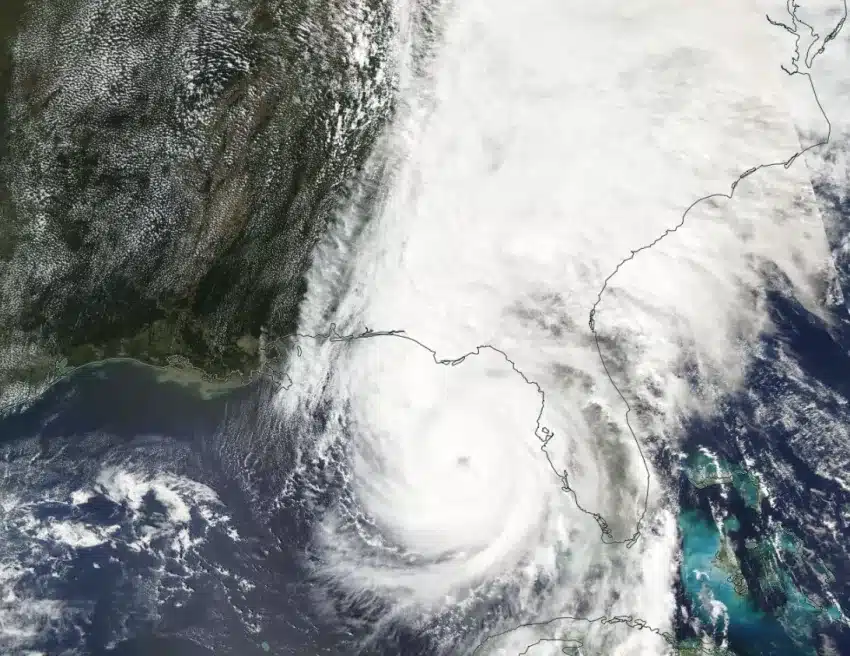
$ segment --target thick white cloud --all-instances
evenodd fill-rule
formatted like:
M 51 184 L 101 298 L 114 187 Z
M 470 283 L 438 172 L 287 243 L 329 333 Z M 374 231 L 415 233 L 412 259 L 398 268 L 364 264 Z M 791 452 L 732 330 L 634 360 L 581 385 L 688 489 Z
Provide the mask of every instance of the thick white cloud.
M 497 584 L 512 586 L 518 618 L 635 614 L 663 631 L 670 625 L 675 529 L 655 472 L 644 461 L 625 421 L 627 402 L 635 408 L 630 421 L 645 452 L 656 439 L 674 443 L 682 414 L 709 410 L 712 399 L 740 383 L 749 340 L 770 327 L 763 305 L 765 283 L 791 285 L 801 300 L 817 312 L 822 279 L 830 274 L 829 255 L 804 163 L 758 169 L 741 182 L 731 200 L 722 196 L 745 170 L 784 160 L 825 136 L 825 125 L 807 77 L 783 72 L 794 52 L 794 37 L 767 22 L 762 6 L 728 0 L 708 4 L 659 1 L 566 3 L 556 0 L 499 1 L 469 0 L 443 9 L 426 76 L 407 78 L 403 110 L 376 161 L 393 164 L 377 183 L 381 200 L 367 224 L 356 202 L 317 254 L 302 315 L 301 333 L 322 333 L 333 321 L 341 332 L 403 329 L 428 349 L 391 335 L 341 343 L 304 339 L 288 373 L 294 384 L 279 397 L 281 411 L 292 416 L 322 401 L 331 409 L 325 428 L 304 456 L 342 440 L 350 447 L 352 499 L 345 509 L 329 513 L 320 537 L 324 571 L 356 597 L 376 593 L 400 616 L 415 621 L 485 596 Z M 607 653 L 658 654 L 664 643 L 655 632 L 595 623 L 584 644 Z M 583 509 L 603 515 L 617 541 L 630 538 L 642 517 L 644 537 L 632 548 L 602 544 L 598 527 L 563 489 L 540 446 L 543 427 L 555 435 L 545 446 L 555 470 L 565 471 Z M 527 630 L 491 644 L 511 654 L 529 642 Z M 488 348 L 452 367 L 433 363 L 462 356 L 490 344 L 510 359 Z M 604 367 L 587 321 L 596 303 L 595 321 Z M 697 374 L 698 389 L 684 379 L 686 368 Z M 780 5 L 770 16 L 790 20 Z

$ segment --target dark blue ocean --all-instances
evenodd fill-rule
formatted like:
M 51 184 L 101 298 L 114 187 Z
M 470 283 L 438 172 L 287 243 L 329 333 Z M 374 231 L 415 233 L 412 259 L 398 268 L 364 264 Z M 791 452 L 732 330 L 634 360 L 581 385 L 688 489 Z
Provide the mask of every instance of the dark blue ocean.
M 680 532 L 682 559 L 680 566 L 678 636 L 696 641 L 698 633 L 708 632 L 739 656 L 776 656 L 796 654 L 850 654 L 850 632 L 844 615 L 850 602 L 850 559 L 848 555 L 850 516 L 849 468 L 850 382 L 850 327 L 844 307 L 837 307 L 830 324 L 813 315 L 786 294 L 771 293 L 771 314 L 776 330 L 754 347 L 743 391 L 726 400 L 712 421 L 691 421 L 682 450 L 687 457 L 685 475 L 679 476 Z M 726 607 L 720 617 L 711 617 L 714 600 Z M 717 463 L 721 463 L 722 473 L 717 477 Z
M 293 559 L 305 541 L 295 522 L 287 525 L 275 517 L 274 530 L 255 515 L 255 503 L 246 494 L 262 488 L 233 470 L 239 440 L 229 441 L 227 431 L 229 413 L 238 412 L 240 428 L 262 390 L 257 386 L 205 401 L 194 387 L 161 381 L 156 370 L 125 361 L 86 367 L 53 386 L 42 398 L 23 411 L 7 413 L 0 423 L 4 497 L 16 496 L 26 512 L 9 511 L 3 516 L 2 561 L 16 560 L 34 568 L 14 583 L 15 594 L 20 600 L 52 600 L 58 609 L 42 618 L 34 601 L 29 615 L 40 631 L 19 646 L 52 654 L 69 653 L 143 655 L 338 653 L 339 636 L 310 617 L 309 592 Z M 50 536 L 73 526 L 100 529 L 109 538 L 95 545 L 72 545 Z M 239 465 L 263 473 L 246 461 L 252 454 L 238 453 Z
M 336 609 L 348 622 L 330 625 L 314 611 L 316 591 L 302 564 L 308 550 L 312 517 L 296 505 L 278 502 L 295 438 L 266 414 L 270 391 L 263 382 L 206 400 L 195 387 L 161 379 L 159 371 L 127 361 L 88 366 L 59 382 L 29 407 L 7 411 L 0 421 L 0 565 L 3 600 L 1 620 L 22 626 L 19 644 L 5 645 L 3 653 L 154 655 L 351 653 L 351 639 L 368 619 L 347 608 Z M 707 635 L 736 655 L 850 654 L 850 635 L 844 614 L 850 603 L 850 499 L 848 463 L 850 456 L 850 327 L 840 307 L 830 326 L 778 291 L 770 297 L 776 331 L 753 346 L 745 389 L 725 402 L 711 420 L 691 421 L 682 445 L 654 456 L 679 502 L 681 554 L 676 633 L 682 647 L 706 646 Z M 374 654 L 429 654 L 427 638 L 398 633 L 389 644 L 374 646 Z

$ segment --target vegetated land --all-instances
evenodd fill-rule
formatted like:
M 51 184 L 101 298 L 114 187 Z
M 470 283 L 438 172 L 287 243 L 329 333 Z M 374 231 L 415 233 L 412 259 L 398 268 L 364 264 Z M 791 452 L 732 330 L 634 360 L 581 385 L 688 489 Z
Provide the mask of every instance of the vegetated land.
M 381 48 L 353 56 L 350 35 L 361 31 L 371 44 L 385 42 L 392 24 L 384 6 L 349 16 L 332 1 L 279 3 L 262 0 L 231 0 L 227 3 L 144 0 L 123 3 L 83 0 L 31 4 L 26 14 L 23 0 L 11 0 L 0 7 L 2 140 L 0 171 L 0 405 L 26 398 L 71 368 L 107 358 L 130 357 L 152 365 L 173 367 L 221 383 L 247 382 L 293 328 L 311 250 L 390 112 L 391 76 L 378 73 L 386 56 Z

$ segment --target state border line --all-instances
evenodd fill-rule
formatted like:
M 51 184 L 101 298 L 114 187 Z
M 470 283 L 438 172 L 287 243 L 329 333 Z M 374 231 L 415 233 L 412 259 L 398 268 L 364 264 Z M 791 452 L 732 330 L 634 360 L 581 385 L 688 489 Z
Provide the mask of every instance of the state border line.
M 648 499 L 649 471 L 643 451 L 629 420 L 632 408 L 611 376 L 603 356 L 595 324 L 597 310 L 609 283 L 625 264 L 635 258 L 636 254 L 652 247 L 684 225 L 687 216 L 696 205 L 713 198 L 724 198 L 731 201 L 739 182 L 759 170 L 782 165 L 787 170 L 798 157 L 815 148 L 828 145 L 832 135 L 832 124 L 819 98 L 810 72 L 801 71 L 798 65 L 802 56 L 800 52 L 800 38 L 798 24 L 806 26 L 809 30 L 812 41 L 803 60 L 809 70 L 818 56 L 824 52 L 827 44 L 838 36 L 848 17 L 848 0 L 842 0 L 843 13 L 832 30 L 827 35 L 817 51 L 812 56 L 811 51 L 820 38 L 812 26 L 799 18 L 796 14 L 798 7 L 795 0 L 787 0 L 786 9 L 790 16 L 794 29 L 766 14 L 765 18 L 772 25 L 784 28 L 796 37 L 795 53 L 791 60 L 791 70 L 782 63 L 781 68 L 790 77 L 801 75 L 807 78 L 815 101 L 827 126 L 827 133 L 824 139 L 799 150 L 786 160 L 759 165 L 746 170 L 733 182 L 729 193 L 716 193 L 699 198 L 687 207 L 677 225 L 664 231 L 661 235 L 647 245 L 631 251 L 630 255 L 619 262 L 613 272 L 605 279 L 589 315 L 589 326 L 594 336 L 598 354 L 611 383 L 627 407 L 626 422 L 637 446 L 647 470 L 647 509 Z M 488 641 L 526 627 L 541 626 L 563 619 L 584 619 L 565 616 L 546 621 L 523 623 L 499 633 L 488 635 L 473 651 L 473 656 Z M 639 628 L 648 628 L 665 639 L 679 653 L 670 634 L 651 627 L 641 620 L 635 620 L 629 616 L 635 624 L 628 624 Z M 588 623 L 599 621 L 610 624 L 612 618 L 603 617 L 594 619 L 587 619 Z M 526 652 L 539 641 L 528 646 L 520 655 Z

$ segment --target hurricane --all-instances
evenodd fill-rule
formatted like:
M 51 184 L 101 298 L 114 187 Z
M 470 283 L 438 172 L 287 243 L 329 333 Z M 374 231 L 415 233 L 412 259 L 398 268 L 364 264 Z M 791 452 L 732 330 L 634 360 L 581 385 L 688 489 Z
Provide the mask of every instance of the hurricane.
M 312 571 L 325 585 L 329 613 L 342 602 L 376 619 L 372 635 L 402 626 L 433 634 L 447 652 L 518 653 L 554 628 L 579 631 L 587 653 L 664 653 L 674 602 L 676 502 L 661 485 L 655 462 L 675 450 L 682 422 L 740 386 L 748 358 L 747 342 L 771 330 L 765 289 L 792 288 L 802 304 L 821 317 L 827 289 L 836 284 L 805 167 L 793 160 L 828 139 L 829 126 L 800 51 L 815 52 L 830 28 L 807 31 L 783 5 L 660 6 L 658 3 L 475 2 L 432 4 L 428 32 L 407 32 L 418 47 L 398 49 L 428 53 L 412 63 L 400 55 L 400 107 L 351 202 L 314 255 L 286 385 L 276 399 L 277 413 L 298 426 L 298 481 L 320 515 L 311 552 Z M 554 653 L 578 638 L 549 639 Z
M 289 654 L 443 656 L 782 656 L 848 652 L 849 411 L 848 223 L 847 8 L 846 0 L 593 1 L 541 0 L 71 0 L 14 7 L 0 64 L 0 155 L 0 402 L 0 652 L 19 654 Z

